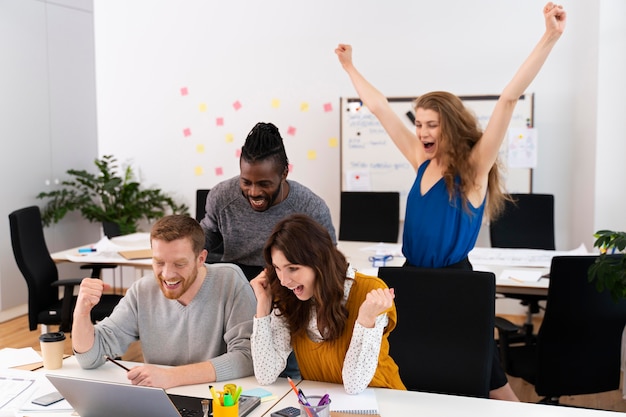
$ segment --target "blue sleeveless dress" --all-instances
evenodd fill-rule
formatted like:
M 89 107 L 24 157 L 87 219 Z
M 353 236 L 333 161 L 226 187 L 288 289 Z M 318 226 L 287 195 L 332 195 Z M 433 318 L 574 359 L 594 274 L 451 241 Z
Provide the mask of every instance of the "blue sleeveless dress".
M 457 263 L 466 258 L 469 252 L 474 246 L 480 230 L 485 204 L 485 199 L 477 209 L 468 202 L 468 210 L 464 209 L 462 199 L 457 195 L 450 201 L 444 178 L 440 179 L 425 195 L 421 195 L 420 187 L 422 178 L 431 160 L 427 160 L 419 166 L 416 179 L 408 195 L 404 226 L 402 251 L 409 264 L 419 267 L 437 268 L 444 267 Z

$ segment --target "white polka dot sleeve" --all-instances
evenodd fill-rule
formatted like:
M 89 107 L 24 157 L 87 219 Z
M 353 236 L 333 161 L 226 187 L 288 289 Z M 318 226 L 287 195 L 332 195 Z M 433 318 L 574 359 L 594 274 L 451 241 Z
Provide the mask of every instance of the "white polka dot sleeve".
M 250 338 L 253 363 L 255 376 L 259 384 L 264 385 L 273 384 L 284 369 L 286 365 L 287 358 L 292 351 L 289 331 L 285 320 L 281 317 L 276 316 L 273 311 L 270 315 L 260 318 L 254 318 L 253 323 L 253 331 Z
M 388 323 L 388 318 L 386 314 L 382 314 L 377 317 L 374 328 L 365 328 L 357 322 L 355 324 L 349 348 L 346 354 L 343 365 L 342 376 L 345 390 L 349 394 L 357 394 L 361 392 L 369 385 L 376 371 L 383 333 Z

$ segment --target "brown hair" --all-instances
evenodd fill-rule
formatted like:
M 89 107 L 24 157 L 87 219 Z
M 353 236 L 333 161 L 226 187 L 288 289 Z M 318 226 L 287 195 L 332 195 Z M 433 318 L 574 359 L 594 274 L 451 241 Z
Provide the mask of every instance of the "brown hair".
M 471 111 L 466 108 L 460 98 L 453 94 L 441 91 L 435 91 L 423 95 L 417 98 L 414 103 L 414 110 L 421 108 L 438 112 L 440 120 L 441 135 L 438 156 L 444 169 L 443 176 L 451 200 L 458 195 L 462 198 L 464 210 L 468 210 L 468 201 L 467 196 L 470 190 L 476 186 L 474 179 L 477 171 L 470 161 L 471 150 L 483 134 L 476 117 Z M 501 165 L 498 158 L 489 172 L 488 180 L 487 199 L 485 213 L 489 219 L 495 219 L 504 207 L 504 201 L 508 198 L 503 191 L 500 170 Z M 461 184 L 456 184 L 454 179 L 458 176 Z
M 348 264 L 343 254 L 335 247 L 327 230 L 308 216 L 301 214 L 294 214 L 277 223 L 264 248 L 264 255 L 267 266 L 267 272 L 274 300 L 274 305 L 287 320 L 292 336 L 306 331 L 311 315 L 312 307 L 316 309 L 318 328 L 325 340 L 336 340 L 343 332 L 348 315 L 347 309 L 342 303 Z M 301 301 L 287 288 L 281 285 L 272 263 L 271 254 L 272 249 L 280 250 L 290 263 L 307 266 L 313 269 L 315 276 L 313 297 L 306 301 Z
M 204 248 L 205 242 L 205 235 L 203 230 L 199 223 L 188 215 L 184 214 L 178 215 L 168 215 L 156 221 L 151 230 L 150 237 L 151 241 L 155 239 L 170 242 L 175 240 L 188 238 L 191 242 L 194 253 L 197 257 Z

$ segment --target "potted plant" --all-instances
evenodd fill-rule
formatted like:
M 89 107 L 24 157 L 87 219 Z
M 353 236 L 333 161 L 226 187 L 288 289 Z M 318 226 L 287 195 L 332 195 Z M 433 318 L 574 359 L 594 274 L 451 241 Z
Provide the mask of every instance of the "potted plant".
M 150 221 L 160 218 L 169 212 L 176 214 L 187 213 L 189 208 L 184 204 L 175 203 L 174 199 L 157 188 L 150 188 L 144 189 L 134 178 L 134 172 L 130 166 L 120 172 L 114 156 L 106 155 L 99 159 L 94 160 L 99 172 L 95 174 L 82 170 L 68 169 L 67 173 L 72 179 L 61 182 L 62 188 L 49 192 L 41 192 L 36 198 L 48 200 L 42 211 L 42 221 L 44 225 L 48 226 L 59 221 L 68 213 L 76 210 L 80 211 L 83 217 L 92 222 L 100 222 L 107 225 L 112 224 L 118 226 L 118 234 L 126 234 L 138 232 L 138 222 L 143 219 Z
M 623 252 L 626 247 L 626 232 L 622 232 L 609 230 L 600 230 L 594 234 L 595 241 L 593 246 L 599 248 L 600 254 L 593 265 L 589 268 L 588 275 L 590 282 L 594 282 L 598 291 L 602 291 L 606 288 L 610 293 L 612 297 L 616 301 L 626 297 L 626 253 Z

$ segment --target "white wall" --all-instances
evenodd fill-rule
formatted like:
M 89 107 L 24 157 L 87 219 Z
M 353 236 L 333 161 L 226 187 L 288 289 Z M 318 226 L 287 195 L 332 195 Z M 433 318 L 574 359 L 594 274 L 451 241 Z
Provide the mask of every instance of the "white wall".
M 66 169 L 89 169 L 97 155 L 94 44 L 92 0 L 0 0 L 0 49 L 2 57 L 0 68 L 0 175 L 3 180 L 0 195 L 0 303 L 1 313 L 11 310 L 10 316 L 26 312 L 27 290 L 26 283 L 16 265 L 11 247 L 8 214 L 19 208 L 32 205 L 44 205 L 35 197 L 39 192 L 52 190 L 65 177 Z M 60 224 L 44 230 L 49 251 L 56 251 L 98 239 L 100 227 L 72 213 Z M 61 277 L 70 278 L 85 276 L 77 267 L 67 264 L 59 267 Z
M 140 168 L 143 180 L 174 193 L 194 207 L 195 188 L 205 188 L 238 173 L 237 150 L 256 121 L 272 121 L 280 127 L 293 168 L 290 177 L 309 186 L 328 201 L 336 225 L 339 212 L 339 127 L 338 98 L 356 94 L 332 52 L 338 42 L 353 43 L 355 62 L 364 74 L 388 96 L 414 95 L 441 88 L 459 94 L 498 94 L 543 33 L 542 1 L 484 0 L 477 1 L 449 0 L 435 2 L 394 0 L 384 2 L 355 0 L 305 2 L 281 0 L 253 1 L 205 1 L 95 0 L 95 11 L 99 141 L 99 154 L 112 153 Z M 556 194 L 557 249 L 571 249 L 583 241 L 590 247 L 595 226 L 594 212 L 605 205 L 603 197 L 594 204 L 595 172 L 594 158 L 596 137 L 600 135 L 611 143 L 624 131 L 613 124 L 606 124 L 607 131 L 597 129 L 598 106 L 611 107 L 615 99 L 612 91 L 598 103 L 598 70 L 610 80 L 624 71 L 609 74 L 598 53 L 600 19 L 616 19 L 624 5 L 618 0 L 594 2 L 574 1 L 566 5 L 569 20 L 566 32 L 528 92 L 536 93 L 535 125 L 539 131 L 539 165 L 534 174 L 534 191 Z M 623 66 L 623 49 L 608 46 L 612 60 L 618 52 Z M 179 94 L 182 87 L 189 88 L 187 97 Z M 216 126 L 216 118 L 223 118 L 224 126 Z M 297 130 L 294 136 L 286 133 L 291 126 Z M 239 111 L 232 107 L 237 101 L 243 105 Z M 182 135 L 185 128 L 191 129 L 191 136 Z
M 594 221 L 597 229 L 626 230 L 626 187 L 623 183 L 624 175 L 624 163 L 626 155 L 626 107 L 624 103 L 626 96 L 626 28 L 622 19 L 626 14 L 626 2 L 619 0 L 603 0 L 600 9 L 601 24 L 600 31 L 598 76 L 597 139 L 595 165 L 597 174 L 593 177 L 595 188 L 595 201 L 599 203 L 595 212 Z

